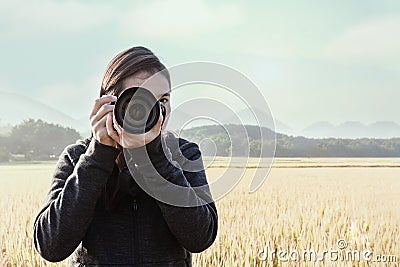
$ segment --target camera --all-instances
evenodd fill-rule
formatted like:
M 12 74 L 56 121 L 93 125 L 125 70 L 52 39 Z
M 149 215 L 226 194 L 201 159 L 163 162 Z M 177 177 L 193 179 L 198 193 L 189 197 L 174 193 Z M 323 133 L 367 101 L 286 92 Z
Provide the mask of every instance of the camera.
M 157 123 L 160 116 L 160 108 L 165 120 L 166 110 L 163 104 L 159 102 L 148 89 L 141 87 L 132 87 L 127 89 L 118 97 L 117 101 L 111 104 L 115 104 L 114 113 L 117 123 L 127 132 L 133 134 L 142 134 L 151 130 Z

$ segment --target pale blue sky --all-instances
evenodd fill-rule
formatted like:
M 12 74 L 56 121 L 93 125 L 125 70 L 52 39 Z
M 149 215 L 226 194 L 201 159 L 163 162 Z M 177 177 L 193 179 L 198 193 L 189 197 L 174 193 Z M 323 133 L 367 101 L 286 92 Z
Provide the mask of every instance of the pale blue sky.
M 396 0 L 274 1 L 186 1 L 182 0 L 132 1 L 49 1 L 2 1 L 0 5 L 0 26 L 2 34 L 0 41 L 1 64 L 0 85 L 1 90 L 30 96 L 76 118 L 88 116 L 93 99 L 97 96 L 102 75 L 109 60 L 117 53 L 133 45 L 143 45 L 152 49 L 167 66 L 195 60 L 213 61 L 231 66 L 241 71 L 255 82 L 266 97 L 276 118 L 295 128 L 302 128 L 313 122 L 322 120 L 337 123 L 356 120 L 368 124 L 382 119 L 399 122 L 400 76 L 400 1 Z

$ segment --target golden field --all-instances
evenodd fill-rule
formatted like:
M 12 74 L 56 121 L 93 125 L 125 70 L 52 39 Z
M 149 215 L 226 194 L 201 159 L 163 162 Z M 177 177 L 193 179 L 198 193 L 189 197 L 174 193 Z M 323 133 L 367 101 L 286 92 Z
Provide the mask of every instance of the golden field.
M 216 202 L 219 215 L 219 230 L 216 242 L 207 250 L 199 254 L 194 254 L 193 262 L 195 266 L 397 266 L 400 261 L 400 210 L 398 205 L 400 198 L 400 159 L 316 159 L 276 159 L 268 177 L 262 186 L 254 193 L 248 193 L 248 187 L 256 166 L 254 158 L 249 163 L 244 171 L 243 159 L 232 159 L 231 169 L 234 175 L 245 171 L 243 179 L 230 193 Z M 39 257 L 33 245 L 32 234 L 32 224 L 50 185 L 50 179 L 55 163 L 0 165 L 0 266 L 67 266 L 67 260 L 57 264 L 48 263 Z M 368 263 L 364 261 L 342 260 L 332 260 L 327 255 L 323 261 L 312 262 L 308 260 L 297 262 L 291 261 L 288 255 L 278 259 L 276 253 L 273 261 L 269 258 L 260 258 L 267 249 L 281 251 L 285 248 L 294 251 L 315 250 L 320 257 L 323 250 L 338 250 L 338 240 L 345 241 L 347 246 L 341 250 L 371 251 L 374 255 L 386 255 L 386 261 L 395 259 L 389 255 L 397 255 L 397 263 Z M 217 158 L 207 170 L 209 182 L 216 179 L 227 170 L 227 159 Z M 290 261 L 285 263 L 284 258 Z

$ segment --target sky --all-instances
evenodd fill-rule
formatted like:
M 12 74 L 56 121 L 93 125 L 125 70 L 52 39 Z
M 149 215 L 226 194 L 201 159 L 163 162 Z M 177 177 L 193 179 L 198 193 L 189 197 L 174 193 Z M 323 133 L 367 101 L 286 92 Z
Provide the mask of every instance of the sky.
M 347 121 L 359 121 L 366 124 L 378 121 L 393 121 L 400 123 L 399 99 L 400 93 L 400 0 L 366 0 L 240 1 L 170 0 L 122 1 L 17 1 L 0 1 L 0 51 L 1 55 L 0 91 L 16 93 L 33 98 L 77 119 L 88 117 L 94 100 L 98 95 L 101 79 L 107 64 L 117 53 L 132 46 L 141 45 L 151 49 L 167 67 L 186 62 L 199 61 L 209 61 L 227 65 L 241 72 L 253 81 L 264 95 L 275 118 L 294 128 L 303 128 L 316 121 L 326 121 L 337 124 Z

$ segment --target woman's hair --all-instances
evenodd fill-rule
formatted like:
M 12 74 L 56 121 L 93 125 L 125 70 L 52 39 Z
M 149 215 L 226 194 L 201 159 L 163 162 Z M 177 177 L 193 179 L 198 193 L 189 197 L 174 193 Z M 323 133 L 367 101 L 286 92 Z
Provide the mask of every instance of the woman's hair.
M 118 95 L 122 90 L 122 81 L 126 78 L 139 72 L 147 72 L 150 76 L 158 72 L 162 71 L 162 73 L 168 81 L 168 82 L 171 87 L 171 83 L 169 73 L 165 66 L 161 63 L 158 57 L 149 49 L 141 46 L 137 46 L 128 49 L 116 55 L 110 62 L 107 67 L 102 80 L 100 92 L 100 96 L 107 94 L 111 94 Z
M 123 89 L 122 87 L 122 83 L 124 79 L 135 74 L 142 72 L 148 73 L 150 76 L 158 72 L 162 71 L 162 73 L 168 81 L 170 87 L 171 85 L 170 76 L 168 71 L 164 65 L 160 61 L 158 57 L 149 49 L 141 46 L 137 46 L 128 49 L 116 55 L 107 66 L 102 80 L 100 92 L 100 97 L 107 94 L 119 95 Z M 109 210 L 117 208 L 118 204 L 123 197 L 123 192 L 128 191 L 122 187 L 130 186 L 124 181 L 120 181 L 119 173 L 117 167 L 114 167 L 113 173 L 108 181 L 104 191 L 104 201 L 105 209 Z M 116 161 L 124 161 L 123 153 L 121 152 Z

